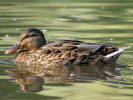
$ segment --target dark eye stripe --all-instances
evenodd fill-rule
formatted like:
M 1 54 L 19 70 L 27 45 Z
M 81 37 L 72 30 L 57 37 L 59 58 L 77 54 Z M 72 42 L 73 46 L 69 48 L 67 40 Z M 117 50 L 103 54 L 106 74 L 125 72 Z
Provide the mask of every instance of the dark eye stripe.
M 26 38 L 31 37 L 28 35 L 23 38 Z
M 38 35 L 34 34 L 32 35 L 26 35 L 22 40 L 26 39 L 27 38 L 36 36 Z
M 32 37 L 36 36 L 38 35 L 34 34 L 29 37 Z
M 34 34 L 32 35 L 28 35 L 23 38 L 25 38 L 37 36 L 38 35 Z

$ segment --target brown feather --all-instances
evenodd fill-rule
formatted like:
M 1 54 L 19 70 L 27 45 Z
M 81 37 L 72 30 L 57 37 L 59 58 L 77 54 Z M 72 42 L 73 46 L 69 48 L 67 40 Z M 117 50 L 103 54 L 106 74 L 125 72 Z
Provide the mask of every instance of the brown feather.
M 117 60 L 121 53 L 119 53 L 107 59 L 105 59 L 105 56 L 112 53 L 116 52 L 119 49 L 115 47 L 107 44 L 91 43 L 75 40 L 61 40 L 53 42 L 47 44 L 42 32 L 37 29 L 28 29 L 21 34 L 19 41 L 13 48 L 9 49 L 6 53 L 11 53 L 16 50 L 9 51 L 12 49 L 22 47 L 15 57 L 15 63 L 24 63 L 28 65 L 37 64 L 41 64 L 47 66 L 57 66 L 61 65 L 78 64 L 93 64 L 104 63 L 108 63 L 113 62 Z M 20 47 L 17 47 L 18 46 Z

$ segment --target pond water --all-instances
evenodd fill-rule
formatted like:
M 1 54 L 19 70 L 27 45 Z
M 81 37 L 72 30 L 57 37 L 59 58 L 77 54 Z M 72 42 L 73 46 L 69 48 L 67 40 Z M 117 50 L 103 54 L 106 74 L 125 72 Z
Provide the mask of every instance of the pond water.
M 0 100 L 37 100 L 35 99 L 44 100 L 96 100 L 133 100 L 133 47 L 125 50 L 118 60 L 117 64 L 103 65 L 87 66 L 83 66 L 51 67 L 47 68 L 43 67 L 19 66 L 14 65 L 13 60 L 15 54 L 5 55 L 4 52 L 13 45 L 17 42 L 18 38 L 23 31 L 29 28 L 37 28 L 41 30 L 44 34 L 46 38 L 47 42 L 49 42 L 64 39 L 71 39 L 84 41 L 89 42 L 94 42 L 105 43 L 113 45 L 119 47 L 129 46 L 133 46 L 133 0 L 0 0 Z

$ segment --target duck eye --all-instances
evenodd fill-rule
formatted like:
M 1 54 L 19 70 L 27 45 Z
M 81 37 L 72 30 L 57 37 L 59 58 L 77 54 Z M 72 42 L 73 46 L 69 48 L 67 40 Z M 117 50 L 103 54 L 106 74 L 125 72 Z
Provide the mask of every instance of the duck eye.
M 25 47 L 23 46 L 22 44 L 20 47 L 21 49 Z

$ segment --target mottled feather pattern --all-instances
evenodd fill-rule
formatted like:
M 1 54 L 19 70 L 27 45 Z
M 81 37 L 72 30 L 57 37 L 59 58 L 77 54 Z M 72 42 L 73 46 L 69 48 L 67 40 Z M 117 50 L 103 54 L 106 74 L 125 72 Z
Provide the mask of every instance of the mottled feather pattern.
M 19 50 L 15 57 L 15 63 L 31 65 L 38 65 L 51 66 L 68 65 L 93 64 L 105 63 L 103 64 L 115 62 L 119 57 L 120 56 L 122 51 L 131 47 L 127 47 L 117 48 L 113 46 L 107 44 L 95 43 L 91 43 L 75 40 L 61 40 L 53 42 L 46 44 L 46 42 L 45 38 L 43 34 L 40 30 L 32 28 L 27 30 L 22 33 L 17 43 L 11 48 L 5 52 L 5 54 L 9 54 L 18 50 Z
M 108 54 L 109 53 L 113 52 L 117 50 L 115 47 L 104 44 L 89 43 L 81 41 L 73 40 L 61 40 L 59 41 L 53 42 L 43 46 L 38 50 L 30 54 L 23 54 L 27 52 L 20 51 L 22 52 L 18 54 L 20 55 L 17 55 L 17 58 L 21 58 L 21 60 L 17 59 L 16 58 L 16 62 L 20 62 L 20 61 L 29 65 L 34 65 L 39 64 L 47 66 L 56 66 L 61 65 L 78 64 L 94 64 L 103 62 L 107 62 L 105 61 L 103 56 Z M 96 48 L 85 50 L 87 49 L 86 45 L 89 48 L 90 45 L 95 47 L 95 45 L 96 45 L 98 49 L 96 51 Z M 80 46 L 80 45 L 83 45 L 81 49 Z M 24 56 L 21 55 L 26 55 L 26 57 Z M 94 51 L 93 49 L 95 49 L 95 53 Z M 84 46 L 86 47 L 83 47 Z

